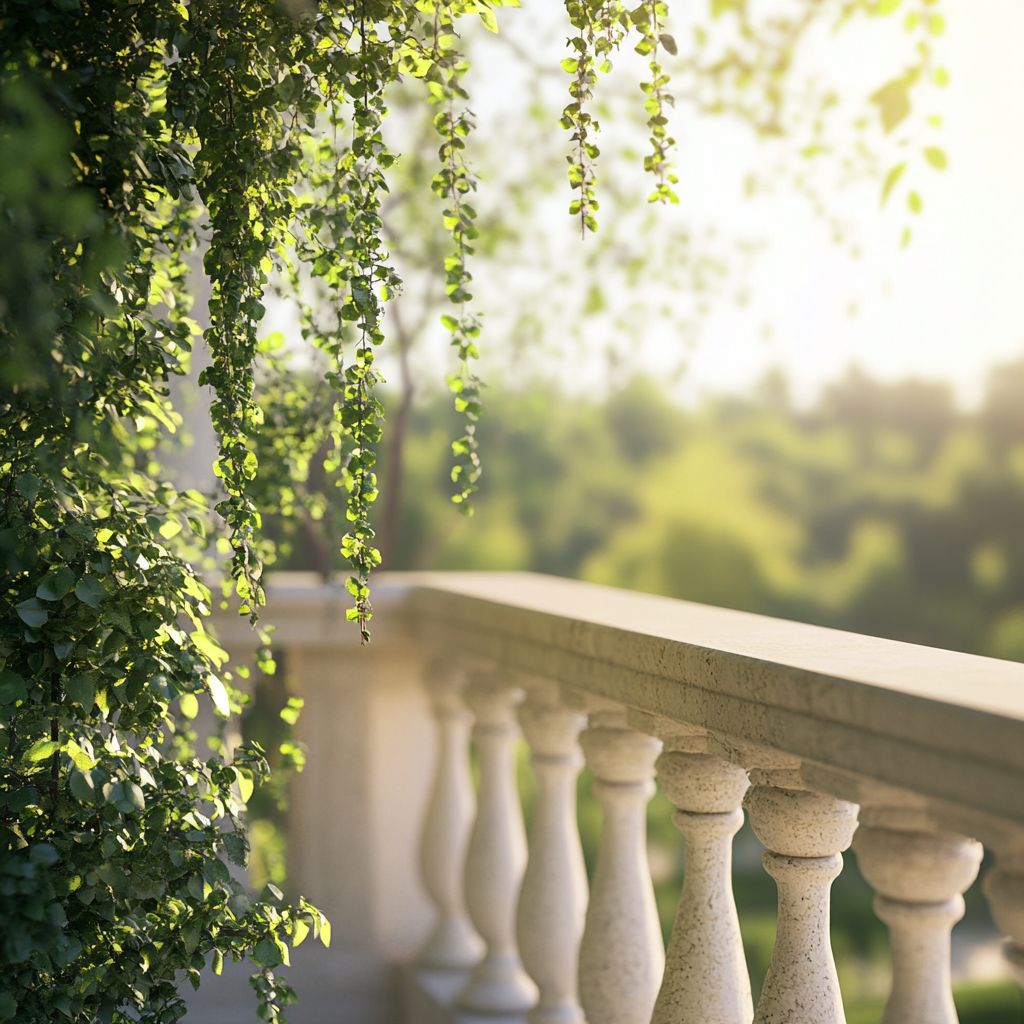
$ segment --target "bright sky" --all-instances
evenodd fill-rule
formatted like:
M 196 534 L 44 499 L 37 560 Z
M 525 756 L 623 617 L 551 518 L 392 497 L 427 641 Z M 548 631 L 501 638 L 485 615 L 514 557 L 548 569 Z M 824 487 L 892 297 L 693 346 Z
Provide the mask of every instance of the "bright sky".
M 1024 355 L 1024 0 L 941 0 L 949 28 L 936 45 L 939 62 L 949 69 L 951 85 L 931 93 L 927 110 L 942 113 L 943 126 L 918 142 L 941 145 L 949 155 L 949 168 L 940 174 L 919 161 L 911 176 L 924 197 L 924 214 L 911 216 L 902 197 L 882 212 L 877 181 L 860 186 L 842 200 L 843 209 L 856 220 L 864 256 L 856 261 L 834 245 L 805 202 L 791 195 L 744 200 L 739 187 L 745 172 L 765 157 L 744 129 L 683 115 L 672 126 L 680 141 L 682 213 L 668 213 L 719 225 L 721 234 L 762 238 L 769 244 L 752 271 L 752 303 L 742 310 L 725 304 L 715 312 L 689 362 L 682 393 L 744 389 L 773 365 L 784 368 L 798 398 L 810 399 L 822 383 L 837 378 L 853 361 L 886 380 L 912 376 L 947 379 L 967 405 L 977 401 L 991 365 Z M 854 28 L 816 52 L 843 94 L 864 96 L 902 66 L 905 43 L 893 17 L 887 45 L 876 21 L 868 32 Z M 558 64 L 564 35 L 554 0 L 524 0 L 524 11 L 501 11 L 503 30 L 527 41 L 539 59 Z M 477 62 L 471 87 L 482 126 L 515 101 L 501 60 Z M 649 337 L 642 356 L 644 365 L 658 372 L 679 361 L 678 338 Z M 904 223 L 914 223 L 914 238 L 907 249 L 898 244 Z M 538 42 L 536 26 L 550 21 L 553 33 Z M 615 127 L 605 124 L 605 142 L 614 141 Z
M 758 267 L 755 303 L 775 323 L 772 338 L 766 343 L 750 330 L 750 318 L 723 316 L 713 324 L 691 363 L 691 386 L 733 387 L 773 362 L 782 365 L 804 394 L 854 361 L 885 379 L 913 375 L 948 379 L 966 403 L 977 401 L 988 369 L 999 361 L 1024 356 L 1024 4 L 1019 0 L 944 0 L 949 27 L 940 47 L 952 82 L 939 98 L 945 123 L 938 134 L 951 162 L 946 172 L 921 176 L 926 209 L 915 222 L 914 238 L 906 250 L 897 246 L 900 218 L 878 215 L 873 193 L 860 224 L 865 239 L 864 258 L 855 263 L 832 246 L 818 225 L 792 202 L 772 204 L 771 248 Z M 853 318 L 846 313 L 852 301 L 860 308 Z

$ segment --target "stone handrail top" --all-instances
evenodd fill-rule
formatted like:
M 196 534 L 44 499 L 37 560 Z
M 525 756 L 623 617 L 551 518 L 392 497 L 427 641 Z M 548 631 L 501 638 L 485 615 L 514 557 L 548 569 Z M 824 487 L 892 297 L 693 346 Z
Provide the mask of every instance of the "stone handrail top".
M 639 641 L 640 636 L 689 648 L 713 651 L 764 664 L 766 671 L 791 669 L 821 677 L 863 684 L 1024 722 L 1024 664 L 848 632 L 794 621 L 530 572 L 435 572 L 431 573 L 381 573 L 380 580 L 492 604 L 491 615 L 479 608 L 473 616 L 473 624 L 554 646 L 566 643 L 578 652 L 615 661 L 648 673 L 673 672 L 669 645 Z M 511 608 L 526 613 L 513 621 L 508 617 Z M 627 646 L 620 634 L 632 634 L 638 639 Z M 611 630 L 611 646 L 598 635 Z M 695 678 L 691 681 L 704 685 L 712 680 Z
M 920 797 L 929 813 L 970 834 L 981 835 L 987 821 L 1024 825 L 1024 664 L 922 646 L 562 578 L 524 572 L 382 572 L 374 578 L 374 648 L 415 635 L 426 649 L 478 656 L 609 699 L 636 710 L 704 728 L 716 736 L 777 752 L 815 775 L 812 786 L 860 803 Z M 350 599 L 339 583 L 322 584 L 311 573 L 270 576 L 266 620 L 277 625 L 276 642 L 333 646 L 358 644 L 357 631 L 343 616 Z M 220 620 L 220 635 L 250 628 Z

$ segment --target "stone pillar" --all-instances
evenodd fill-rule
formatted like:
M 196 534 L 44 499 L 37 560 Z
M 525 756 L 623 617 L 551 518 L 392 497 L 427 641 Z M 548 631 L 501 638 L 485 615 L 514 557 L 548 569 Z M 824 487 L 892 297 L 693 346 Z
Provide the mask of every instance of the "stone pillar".
M 983 889 L 988 899 L 993 919 L 997 926 L 1008 938 L 1004 953 L 1014 979 L 1024 990 L 1024 849 L 1018 844 L 1015 849 L 1007 850 L 996 848 L 996 865 L 986 875 L 983 881 Z
M 658 757 L 657 769 L 662 788 L 677 808 L 672 820 L 686 838 L 686 864 L 683 888 L 666 955 L 665 975 L 652 1016 L 652 1024 L 748 1024 L 753 1014 L 751 992 L 732 887 L 732 841 L 743 822 L 742 799 L 750 784 L 744 769 L 706 753 L 671 750 Z M 706 741 L 698 739 L 694 746 L 706 745 Z
M 537 786 L 528 861 L 519 901 L 517 931 L 523 963 L 539 990 L 539 1004 L 526 1015 L 530 1024 L 583 1024 L 584 1016 L 578 1002 L 578 956 L 587 904 L 588 884 L 576 817 L 576 780 L 583 761 L 578 742 L 579 733 L 586 725 L 586 715 L 559 706 L 556 689 L 533 688 L 518 715 L 523 733 L 531 748 Z
M 981 843 L 950 833 L 931 834 L 862 824 L 853 843 L 862 875 L 876 891 L 874 906 L 877 915 L 889 926 L 893 973 L 893 986 L 883 1014 L 883 1024 L 956 1024 L 958 1019 L 952 997 L 950 973 L 950 932 L 965 911 L 962 893 L 971 885 L 977 874 L 983 853 Z
M 515 743 L 519 735 L 515 711 L 524 694 L 500 675 L 476 676 L 465 694 L 466 703 L 476 718 L 472 734 L 479 760 L 480 776 L 477 816 L 472 830 L 466 863 L 465 892 L 470 917 L 486 946 L 486 953 L 457 999 L 459 1006 L 470 1011 L 498 1013 L 521 1013 L 533 1007 L 537 998 L 537 988 L 522 968 L 515 935 L 515 913 L 527 855 L 525 833 L 515 777 Z
M 844 865 L 841 852 L 849 847 L 857 824 L 857 805 L 806 790 L 755 784 L 744 798 L 754 832 L 768 849 L 762 860 L 778 885 L 778 916 L 777 933 L 770 964 L 754 1018 L 755 1024 L 844 1024 L 845 1017 L 830 941 L 830 886 Z M 798 780 L 786 779 L 789 786 Z
M 661 741 L 625 726 L 625 712 L 600 712 L 590 716 L 590 726 L 580 737 L 587 764 L 595 776 L 594 790 L 604 808 L 604 821 L 580 954 L 580 998 L 589 1024 L 648 1024 L 664 969 L 664 951 L 646 852 L 646 806 L 654 792 L 654 763 L 662 747 Z
M 483 943 L 469 922 L 464 899 L 464 874 L 467 846 L 475 812 L 475 799 L 469 772 L 469 732 L 471 717 L 460 694 L 465 682 L 464 674 L 439 658 L 428 667 L 425 680 L 436 725 L 438 741 L 434 781 L 423 827 L 420 850 L 420 866 L 424 885 L 438 911 L 438 923 L 417 957 L 417 962 L 424 967 L 453 969 L 474 967 L 483 956 Z

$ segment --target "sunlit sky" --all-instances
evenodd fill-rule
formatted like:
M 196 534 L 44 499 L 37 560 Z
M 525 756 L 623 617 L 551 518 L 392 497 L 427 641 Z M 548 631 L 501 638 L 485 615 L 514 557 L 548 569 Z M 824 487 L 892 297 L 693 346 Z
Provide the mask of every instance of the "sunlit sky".
M 666 231 L 714 229 L 719 247 L 744 239 L 764 244 L 744 280 L 750 299 L 744 306 L 718 301 L 691 349 L 666 325 L 648 330 L 632 355 L 639 370 L 669 378 L 685 362 L 686 369 L 674 386 L 679 399 L 692 402 L 705 393 L 746 390 L 773 367 L 784 370 L 797 401 L 807 403 L 854 363 L 885 381 L 913 377 L 947 380 L 965 407 L 977 405 L 992 366 L 1024 356 L 1024 0 L 939 0 L 948 28 L 935 43 L 936 62 L 948 69 L 951 84 L 923 95 L 915 114 L 940 114 L 942 127 L 926 127 L 919 116 L 907 151 L 916 158 L 885 210 L 880 207 L 880 180 L 865 180 L 830 198 L 834 211 L 853 225 L 860 258 L 833 243 L 825 225 L 793 191 L 781 186 L 772 195 L 744 198 L 743 181 L 771 155 L 746 127 L 718 118 L 697 116 L 682 103 L 672 116 L 681 205 L 660 210 Z M 569 390 L 600 392 L 609 387 L 608 338 L 616 338 L 611 315 L 572 336 L 558 325 L 549 330 L 561 352 L 519 351 L 510 342 L 513 321 L 526 308 L 553 323 L 572 315 L 531 260 L 529 244 L 519 250 L 517 266 L 487 266 L 473 288 L 485 317 L 484 378 L 530 377 L 536 366 L 557 374 Z M 466 80 L 480 129 L 470 137 L 468 156 L 493 172 L 474 201 L 482 211 L 506 201 L 503 185 L 530 183 L 532 153 L 516 136 L 531 74 L 507 47 L 479 29 L 466 33 L 474 66 Z M 903 9 L 894 18 L 855 22 L 836 35 L 824 30 L 803 49 L 799 73 L 824 75 L 856 112 L 869 110 L 868 95 L 906 67 L 910 44 L 900 25 Z M 569 136 L 556 125 L 568 78 L 557 66 L 566 53 L 566 18 L 558 0 L 522 0 L 523 8 L 500 10 L 501 33 L 552 73 L 540 79 L 551 128 L 544 145 L 568 152 Z M 546 246 L 548 266 L 573 267 L 594 241 L 582 242 L 565 211 L 572 196 L 564 181 L 559 192 L 542 199 L 523 229 L 528 243 Z M 647 194 L 639 154 L 617 164 L 608 155 L 643 140 L 613 117 L 602 118 L 602 184 Z M 413 358 L 424 380 L 440 382 L 451 367 L 446 334 L 432 314 L 427 335 Z M 636 86 L 643 69 L 635 55 L 624 55 L 619 96 L 642 101 Z M 923 145 L 938 145 L 949 155 L 948 169 L 936 172 L 919 157 Z M 295 319 L 273 301 L 265 328 L 291 331 Z M 671 29 L 686 39 L 688 0 L 673 0 Z M 875 131 L 887 167 L 904 157 L 891 146 L 902 129 L 886 140 Z M 906 189 L 919 189 L 925 206 L 920 216 L 907 212 Z M 650 301 L 686 304 L 688 296 L 651 290 Z M 758 5 L 792 9 L 794 0 L 756 0 Z M 911 243 L 900 246 L 906 224 L 914 226 Z M 395 370 L 385 350 L 384 370 Z M 392 145 L 402 148 L 401 130 Z
M 746 388 L 772 366 L 784 368 L 798 397 L 807 400 L 854 362 L 885 380 L 913 376 L 950 380 L 964 404 L 976 403 L 991 365 L 1024 355 L 1024 2 L 1020 0 L 941 0 L 948 27 L 936 45 L 937 60 L 949 70 L 951 85 L 928 96 L 927 111 L 942 114 L 941 129 L 924 129 L 917 144 L 938 144 L 949 154 L 949 169 L 938 173 L 920 161 L 908 175 L 923 194 L 925 209 L 919 217 L 907 213 L 904 195 L 881 210 L 878 181 L 857 187 L 840 204 L 855 220 L 863 254 L 857 261 L 831 242 L 826 228 L 803 200 L 786 193 L 767 198 L 743 199 L 740 186 L 744 173 L 764 157 L 748 131 L 714 119 L 679 116 L 672 126 L 680 141 L 679 159 L 684 215 L 717 225 L 722 234 L 762 238 L 768 246 L 753 268 L 749 308 L 720 307 L 688 360 L 682 395 Z M 823 62 L 841 92 L 863 96 L 900 69 L 905 46 L 895 18 L 889 26 L 848 29 L 810 56 Z M 502 11 L 503 30 L 528 41 L 538 58 L 558 63 L 565 31 L 550 0 L 524 0 L 524 11 Z M 501 58 L 478 65 L 470 84 L 483 122 L 516 102 L 508 89 Z M 643 349 L 643 364 L 656 372 L 678 361 L 677 339 L 652 336 Z M 901 228 L 913 221 L 912 244 L 900 247 Z M 535 26 L 549 22 L 554 31 L 538 40 Z
M 805 393 L 854 360 L 883 378 L 918 375 L 948 379 L 968 404 L 978 397 L 986 371 L 997 361 L 1024 355 L 1024 4 L 1017 0 L 945 0 L 949 29 L 940 46 L 952 82 L 939 99 L 945 123 L 939 134 L 950 159 L 949 169 L 922 182 L 926 205 L 908 249 L 900 249 L 897 210 L 883 216 L 872 201 L 860 223 L 865 239 L 865 258 L 855 263 L 834 248 L 816 223 L 793 203 L 776 203 L 770 252 L 760 265 L 755 300 L 775 324 L 768 343 L 728 316 L 713 324 L 691 364 L 693 386 L 732 387 L 770 363 L 779 363 Z M 856 317 L 846 314 L 852 302 L 859 306 Z

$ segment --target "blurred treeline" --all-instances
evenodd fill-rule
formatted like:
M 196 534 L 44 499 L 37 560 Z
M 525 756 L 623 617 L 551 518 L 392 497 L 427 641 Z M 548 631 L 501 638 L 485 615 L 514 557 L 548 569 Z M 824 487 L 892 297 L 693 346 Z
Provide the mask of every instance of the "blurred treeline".
M 459 429 L 447 394 L 387 396 L 389 438 L 380 451 L 377 527 L 387 569 L 530 569 L 937 646 L 1024 661 L 1024 360 L 993 369 L 982 405 L 964 413 L 946 383 L 882 383 L 853 368 L 805 410 L 792 403 L 783 374 L 772 373 L 747 395 L 711 396 L 693 410 L 679 407 L 659 381 L 636 376 L 604 398 L 567 397 L 554 385 L 488 389 L 479 433 L 485 469 L 472 518 L 461 516 L 449 500 L 450 442 Z M 324 464 L 328 394 L 315 377 L 279 366 L 265 381 L 259 480 L 271 568 L 345 573 L 336 551 L 345 526 L 340 500 Z M 851 852 L 833 891 L 832 937 L 850 1022 L 878 1022 L 888 985 L 888 938 Z M 770 957 L 775 931 L 775 885 L 760 865 L 761 846 L 746 825 L 737 838 L 734 884 L 756 999 Z M 659 792 L 649 807 L 648 831 L 659 909 L 667 939 L 684 871 L 684 849 L 666 798 Z M 962 1024 L 1009 1024 L 1020 1019 L 1020 995 L 1010 983 L 975 983 L 956 990 Z M 286 796 L 256 806 L 256 858 L 269 878 L 284 879 Z M 278 711 L 288 697 L 281 682 L 267 679 L 247 720 L 247 730 L 275 749 Z M 600 810 L 584 771 L 578 788 L 581 838 L 591 868 L 600 830 Z M 981 941 L 996 936 L 978 883 L 968 893 L 964 928 Z M 532 805 L 532 777 L 523 747 L 518 778 L 528 821 Z
M 1023 360 L 993 369 L 981 408 L 970 413 L 959 410 L 949 385 L 929 382 L 881 383 L 855 369 L 825 389 L 811 409 L 795 408 L 782 373 L 769 374 L 749 395 L 710 397 L 692 411 L 675 405 L 657 381 L 636 377 L 605 398 L 565 397 L 551 384 L 513 392 L 490 387 L 479 432 L 485 468 L 473 518 L 461 517 L 448 500 L 449 441 L 457 431 L 446 394 L 415 401 L 404 416 L 401 471 L 395 473 L 394 440 L 380 452 L 383 492 L 377 516 L 386 569 L 528 569 L 997 657 L 1024 660 L 1024 364 Z M 276 568 L 343 570 L 334 552 L 344 525 L 337 517 L 338 503 L 319 464 L 312 452 L 304 500 L 313 513 L 267 520 L 267 534 L 276 541 Z M 274 438 L 274 412 L 268 408 L 268 444 Z M 300 415 L 311 416 L 307 395 Z

